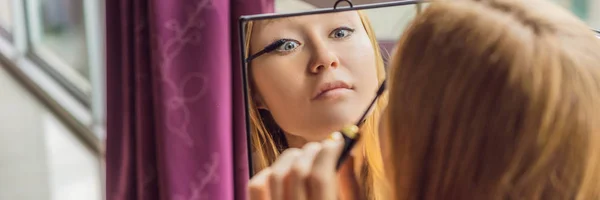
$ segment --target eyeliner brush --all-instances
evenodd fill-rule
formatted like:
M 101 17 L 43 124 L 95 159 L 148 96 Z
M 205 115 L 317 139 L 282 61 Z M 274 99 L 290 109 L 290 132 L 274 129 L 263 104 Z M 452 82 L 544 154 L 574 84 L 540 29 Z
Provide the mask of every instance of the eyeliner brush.
M 382 95 L 386 88 L 386 79 L 380 86 L 377 92 L 375 98 L 371 102 L 367 109 L 356 123 L 355 125 L 350 125 L 345 127 L 340 131 L 344 139 L 344 147 L 341 154 L 336 166 L 337 171 L 343 163 L 349 156 L 350 152 L 360 138 L 361 134 L 359 132 L 360 127 L 364 123 L 369 112 L 379 97 Z

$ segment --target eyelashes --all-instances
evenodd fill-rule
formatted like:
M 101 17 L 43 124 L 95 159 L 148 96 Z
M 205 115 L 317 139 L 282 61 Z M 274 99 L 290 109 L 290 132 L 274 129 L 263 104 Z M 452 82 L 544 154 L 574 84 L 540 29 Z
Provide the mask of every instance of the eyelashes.
M 301 45 L 301 43 L 295 40 L 291 39 L 281 39 L 285 41 L 280 42 L 281 44 L 275 50 L 275 51 L 280 52 L 287 52 L 295 50 L 295 49 Z
M 265 49 L 269 52 L 275 51 L 276 52 L 286 54 L 294 51 L 303 44 L 299 41 L 294 39 L 284 38 L 285 39 L 280 39 L 268 45 Z M 355 31 L 355 29 L 344 26 L 335 29 L 329 33 L 328 37 L 337 40 L 343 40 L 349 38 Z
M 330 37 L 338 39 L 346 38 L 350 36 L 354 33 L 355 30 L 351 28 L 347 27 L 340 27 L 335 29 L 330 33 Z

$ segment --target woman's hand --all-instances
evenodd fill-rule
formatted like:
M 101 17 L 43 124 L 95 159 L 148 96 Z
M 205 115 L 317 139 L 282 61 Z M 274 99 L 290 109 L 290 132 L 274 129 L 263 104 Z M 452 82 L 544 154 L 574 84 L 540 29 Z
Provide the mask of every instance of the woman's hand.
M 351 159 L 344 163 L 338 175 L 335 168 L 343 147 L 343 140 L 340 133 L 334 133 L 333 139 L 324 141 L 319 143 L 314 142 L 306 144 L 302 149 L 292 148 L 286 150 L 279 157 L 270 167 L 264 169 L 255 175 L 249 182 L 249 194 L 250 200 L 336 200 L 342 197 L 345 199 L 357 197 L 359 189 L 354 178 L 353 167 Z M 339 181 L 344 181 L 340 184 L 339 185 Z

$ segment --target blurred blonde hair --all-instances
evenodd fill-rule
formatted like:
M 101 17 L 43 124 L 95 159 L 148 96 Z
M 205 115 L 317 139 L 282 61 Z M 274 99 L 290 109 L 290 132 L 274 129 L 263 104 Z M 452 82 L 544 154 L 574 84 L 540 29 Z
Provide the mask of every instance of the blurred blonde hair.
M 361 128 L 361 134 L 363 134 L 364 153 L 365 161 L 361 175 L 363 183 L 362 184 L 368 199 L 385 199 L 381 195 L 385 194 L 385 182 L 383 176 L 383 164 L 381 158 L 378 135 L 378 124 L 381 110 L 385 107 L 387 100 L 387 94 L 379 98 L 373 111 Z M 273 139 L 273 129 L 274 123 L 269 120 L 270 116 L 261 116 L 256 103 L 253 98 L 253 88 L 252 77 L 248 77 L 249 82 L 248 87 L 248 98 L 250 121 L 250 138 L 252 146 L 253 162 L 254 173 L 255 173 L 269 166 L 276 160 L 280 153 L 279 144 Z M 365 30 L 370 39 L 376 58 L 375 63 L 379 83 L 383 82 L 386 76 L 383 59 L 374 32 L 366 15 L 360 11 L 356 11 L 359 15 Z M 245 36 L 245 57 L 248 57 L 250 50 L 250 40 L 252 32 L 253 22 L 249 21 L 246 25 Z M 252 69 L 250 64 L 248 64 L 248 75 Z
M 387 116 L 391 122 L 385 127 L 389 133 L 384 145 L 391 148 L 390 171 L 386 171 L 394 199 L 576 199 L 581 200 L 600 199 L 600 42 L 586 26 L 575 17 L 549 2 L 510 0 L 457 0 L 433 2 L 417 17 L 402 38 L 391 64 L 389 100 Z

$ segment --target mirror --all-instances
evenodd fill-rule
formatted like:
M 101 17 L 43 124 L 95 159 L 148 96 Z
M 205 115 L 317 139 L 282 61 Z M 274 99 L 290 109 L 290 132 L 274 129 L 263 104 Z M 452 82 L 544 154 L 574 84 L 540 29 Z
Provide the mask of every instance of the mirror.
M 284 13 L 241 16 L 239 24 L 245 91 L 248 148 L 251 176 L 265 167 L 269 166 L 284 149 L 291 147 L 301 147 L 307 142 L 324 140 L 333 132 L 348 124 L 352 124 L 369 110 L 362 129 L 365 148 L 377 141 L 375 134 L 367 134 L 377 129 L 375 125 L 381 110 L 385 105 L 385 98 L 379 98 L 373 109 L 367 109 L 374 98 L 377 90 L 386 77 L 386 66 L 391 51 L 404 29 L 424 5 L 418 1 L 398 1 L 361 5 L 353 5 L 348 1 L 331 2 L 331 8 L 310 7 L 309 1 L 293 0 L 276 0 L 276 7 Z

